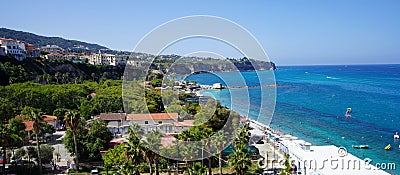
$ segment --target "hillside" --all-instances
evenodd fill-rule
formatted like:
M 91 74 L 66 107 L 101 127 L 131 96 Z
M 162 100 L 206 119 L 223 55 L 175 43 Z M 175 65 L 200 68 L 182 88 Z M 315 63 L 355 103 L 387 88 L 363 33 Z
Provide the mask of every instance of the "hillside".
M 64 39 L 60 37 L 51 37 L 41 36 L 31 33 L 22 31 L 18 31 L 5 28 L 0 28 L 0 37 L 10 38 L 25 41 L 38 47 L 46 45 L 57 45 L 63 48 L 64 49 L 71 48 L 77 45 L 80 45 L 88 48 L 89 51 L 97 52 L 100 49 L 108 49 L 105 47 L 97 44 L 93 44 L 79 41 L 75 40 L 70 40 Z
M 10 57 L 0 56 L 0 85 L 8 85 L 14 83 L 20 83 L 28 81 L 40 82 L 45 84 L 50 83 L 80 83 L 87 80 L 101 81 L 105 79 L 120 79 L 124 71 L 124 67 L 102 66 L 96 66 L 88 64 L 80 63 L 74 63 L 70 61 L 66 60 L 54 60 L 30 59 L 26 59 L 20 62 Z

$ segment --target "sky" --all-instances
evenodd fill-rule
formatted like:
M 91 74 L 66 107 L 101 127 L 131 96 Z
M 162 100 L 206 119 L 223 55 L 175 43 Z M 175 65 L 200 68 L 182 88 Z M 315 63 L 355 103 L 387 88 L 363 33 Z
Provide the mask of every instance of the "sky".
M 159 25 L 174 19 L 191 15 L 210 15 L 225 18 L 239 24 L 251 33 L 259 42 L 271 60 L 278 65 L 316 65 L 339 64 L 385 64 L 400 63 L 400 1 L 396 0 L 332 0 L 322 1 L 318 0 L 278 1 L 215 1 L 211 0 L 197 1 L 178 1 L 174 0 L 162 1 L 136 1 L 124 0 L 116 1 L 86 0 L 70 0 L 66 1 L 40 0 L 34 1 L 10 0 L 1 2 L 2 10 L 0 27 L 25 31 L 47 36 L 59 36 L 65 38 L 100 44 L 112 49 L 132 51 L 137 43 L 148 33 Z M 175 53 L 181 55 L 185 55 L 198 51 L 212 51 L 224 57 L 237 58 L 244 55 L 224 43 L 205 39 L 193 39 L 176 43 L 165 50 L 165 54 Z

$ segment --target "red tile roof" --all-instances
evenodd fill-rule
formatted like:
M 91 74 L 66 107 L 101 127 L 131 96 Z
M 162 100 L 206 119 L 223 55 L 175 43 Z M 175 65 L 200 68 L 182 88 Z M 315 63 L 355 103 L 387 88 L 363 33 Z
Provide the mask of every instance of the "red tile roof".
M 126 113 L 101 113 L 100 115 L 100 119 L 102 120 L 109 121 L 115 121 L 126 120 Z
M 29 121 L 25 120 L 23 116 L 17 116 L 14 118 L 20 118 L 24 121 L 23 122 L 25 125 L 26 126 L 25 131 L 29 131 L 33 130 L 33 126 L 34 122 L 33 121 Z M 45 121 L 49 124 L 50 124 L 55 121 L 57 120 L 57 116 L 45 115 L 43 116 L 45 116 L 44 121 Z
M 126 120 L 132 120 L 136 121 L 143 120 L 177 120 L 179 115 L 177 114 L 179 113 L 152 113 L 148 114 L 128 114 Z
M 181 122 L 174 122 L 174 126 L 187 127 L 195 126 L 193 124 L 194 120 L 185 120 Z

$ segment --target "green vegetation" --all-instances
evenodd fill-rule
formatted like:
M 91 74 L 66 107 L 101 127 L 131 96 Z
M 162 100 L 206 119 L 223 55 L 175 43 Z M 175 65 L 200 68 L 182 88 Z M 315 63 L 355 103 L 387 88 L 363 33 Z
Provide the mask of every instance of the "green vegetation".
M 88 162 L 101 160 L 100 150 L 107 150 L 109 147 L 109 143 L 113 137 L 111 132 L 107 128 L 104 122 L 99 120 L 96 120 L 86 126 L 86 122 L 80 119 L 78 123 L 74 123 L 75 126 L 70 125 L 68 130 L 65 136 L 62 140 L 67 150 L 71 153 L 77 157 L 76 163 L 83 160 Z M 69 115 L 66 119 L 72 118 L 70 119 L 71 121 L 74 117 Z M 75 130 L 71 128 L 76 127 Z
M 86 82 L 82 84 L 71 84 L 59 85 L 53 84 L 43 85 L 31 82 L 14 84 L 7 86 L 0 86 L 0 101 L 5 102 L 1 104 L 4 110 L 0 111 L 5 114 L 0 116 L 2 120 L 7 120 L 21 113 L 22 109 L 27 106 L 39 109 L 46 114 L 52 114 L 60 116 L 68 110 L 77 110 L 82 113 L 82 117 L 87 119 L 91 116 L 103 112 L 113 112 L 121 110 L 122 104 L 122 92 L 121 87 L 122 81 L 118 80 L 108 80 L 101 84 L 90 82 Z
M 0 56 L 0 85 L 7 85 L 15 83 L 20 83 L 28 81 L 34 81 L 43 84 L 80 84 L 86 80 L 90 80 L 102 83 L 108 79 L 116 80 L 120 80 L 124 71 L 124 67 L 105 66 L 93 65 L 85 63 L 74 63 L 69 60 L 46 60 L 39 58 L 33 58 L 25 59 L 20 62 L 13 58 L 5 56 Z
M 33 130 L 35 134 L 36 139 L 37 151 L 38 162 L 39 170 L 40 175 L 42 172 L 42 167 L 40 146 L 39 135 L 41 128 L 45 122 L 44 123 L 44 118 L 43 114 L 40 109 L 36 109 L 31 107 L 26 106 L 22 111 L 22 113 L 26 119 L 26 120 L 34 122 L 33 123 Z
M 151 85 L 145 85 L 143 80 L 127 81 L 122 91 L 122 80 L 113 80 L 117 74 L 107 71 L 103 73 L 97 73 L 89 71 L 89 77 L 77 78 L 74 74 L 57 72 L 53 74 L 47 72 L 39 76 L 39 83 L 30 82 L 16 83 L 5 86 L 0 86 L 0 100 L 2 109 L 0 113 L 1 144 L 4 156 L 7 148 L 21 147 L 26 136 L 22 119 L 13 118 L 18 115 L 22 115 L 24 119 L 34 122 L 33 129 L 35 135 L 36 147 L 29 147 L 24 154 L 22 150 L 17 154 L 21 157 L 28 155 L 29 159 L 36 159 L 39 165 L 46 163 L 53 158 L 53 149 L 40 144 L 40 138 L 46 133 L 53 133 L 55 129 L 44 122 L 44 114 L 53 114 L 66 124 L 68 129 L 63 140 L 67 150 L 75 156 L 75 163 L 97 161 L 103 159 L 99 151 L 108 150 L 103 157 L 105 168 L 119 174 L 136 174 L 147 172 L 158 175 L 160 170 L 168 168 L 171 160 L 159 155 L 180 156 L 186 163 L 185 174 L 203 174 L 208 170 L 210 175 L 214 166 L 222 174 L 223 166 L 229 166 L 238 175 L 242 175 L 246 172 L 256 170 L 251 163 L 250 152 L 246 146 L 250 135 L 248 125 L 239 125 L 239 114 L 224 107 L 218 101 L 210 100 L 203 105 L 187 100 L 195 97 L 190 94 L 182 93 L 178 94 L 171 90 L 160 91 L 155 89 L 163 84 L 172 85 L 172 81 L 166 80 L 162 81 L 163 75 L 158 71 L 151 71 L 146 79 Z M 174 112 L 179 113 L 179 120 L 194 120 L 195 126 L 174 136 L 178 141 L 168 147 L 162 147 L 161 142 L 162 134 L 156 131 L 144 134 L 138 125 L 132 125 L 129 129 L 129 135 L 128 142 L 109 149 L 109 142 L 113 137 L 103 121 L 97 120 L 89 120 L 96 115 L 109 112 L 143 113 L 150 112 Z M 212 156 L 206 159 L 204 164 L 199 164 L 199 161 L 192 161 L 194 157 L 202 154 L 203 147 L 205 152 L 217 152 Z M 228 156 L 222 154 L 229 141 L 233 141 L 233 154 Z M 228 165 L 221 160 L 229 158 Z M 77 166 L 79 172 L 85 168 Z M 184 141 L 199 141 L 192 143 L 188 143 Z M 169 104 L 164 109 L 164 103 Z M 95 71 L 103 68 L 94 68 Z M 231 124 L 225 127 L 226 122 Z M 39 167 L 39 173 L 43 172 Z M 88 66 L 82 64 L 78 66 Z

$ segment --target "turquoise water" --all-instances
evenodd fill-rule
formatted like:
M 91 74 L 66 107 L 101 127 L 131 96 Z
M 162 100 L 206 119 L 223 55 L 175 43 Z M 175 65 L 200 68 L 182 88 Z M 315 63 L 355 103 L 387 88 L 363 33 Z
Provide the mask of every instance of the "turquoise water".
M 222 82 L 231 86 L 247 84 L 254 87 L 249 89 L 209 90 L 205 92 L 211 94 L 225 105 L 251 118 L 270 125 L 274 128 L 286 133 L 292 133 L 302 139 L 317 145 L 333 145 L 346 147 L 349 152 L 361 158 L 370 158 L 375 163 L 396 163 L 397 170 L 386 170 L 391 173 L 400 174 L 400 154 L 399 143 L 393 139 L 393 135 L 396 131 L 400 131 L 400 65 L 354 65 L 350 66 L 313 66 L 291 67 L 281 67 L 274 72 L 276 80 L 276 107 L 271 121 L 269 117 L 274 106 L 272 99 L 274 92 L 273 88 L 261 88 L 256 86 L 272 83 L 263 79 L 271 79 L 271 71 L 257 71 L 261 81 L 257 78 L 256 72 L 241 72 L 190 75 L 189 80 L 195 80 L 201 84 L 211 85 L 217 82 Z M 367 150 L 352 149 L 352 145 L 366 144 L 371 147 Z M 348 107 L 353 108 L 352 116 L 347 119 L 344 115 Z M 392 149 L 388 151 L 383 150 L 387 144 L 392 144 Z M 239 81 L 241 74 L 244 78 L 244 82 Z

